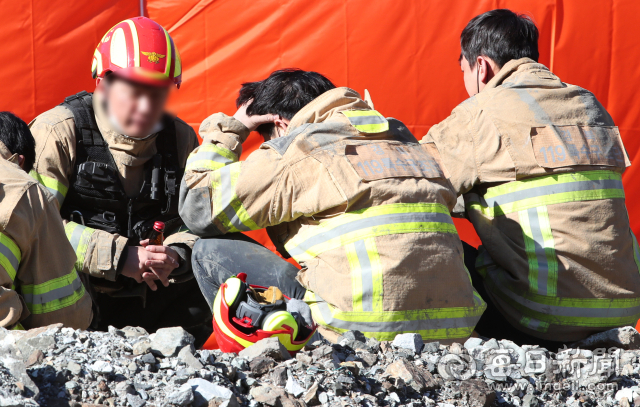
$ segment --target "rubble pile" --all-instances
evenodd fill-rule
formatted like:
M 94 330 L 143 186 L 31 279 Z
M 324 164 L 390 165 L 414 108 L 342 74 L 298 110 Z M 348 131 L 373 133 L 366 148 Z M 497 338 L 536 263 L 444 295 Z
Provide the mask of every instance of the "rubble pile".
M 27 331 L 0 330 L 0 407 L 19 406 L 65 406 L 80 407 L 113 406 L 271 407 L 334 406 L 395 406 L 481 407 L 490 405 L 531 407 L 544 406 L 640 406 L 640 349 L 640 334 L 631 327 L 616 329 L 588 338 L 575 348 L 552 351 L 533 346 L 520 346 L 505 340 L 471 338 L 463 344 L 442 345 L 437 342 L 423 343 L 417 334 L 399 334 L 393 342 L 381 343 L 356 331 L 345 332 L 336 345 L 317 340 L 292 358 L 276 338 L 265 339 L 235 355 L 193 348 L 193 338 L 181 328 L 165 328 L 151 335 L 141 328 L 130 327 L 102 332 L 78 331 L 54 325 Z

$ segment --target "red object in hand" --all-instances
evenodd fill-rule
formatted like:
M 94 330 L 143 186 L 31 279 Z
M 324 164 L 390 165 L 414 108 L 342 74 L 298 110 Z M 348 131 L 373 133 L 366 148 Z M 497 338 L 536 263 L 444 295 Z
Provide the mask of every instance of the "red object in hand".
M 149 239 L 149 245 L 163 245 L 164 239 L 164 232 L 165 226 L 164 222 L 158 221 L 157 220 L 154 224 L 152 233 Z

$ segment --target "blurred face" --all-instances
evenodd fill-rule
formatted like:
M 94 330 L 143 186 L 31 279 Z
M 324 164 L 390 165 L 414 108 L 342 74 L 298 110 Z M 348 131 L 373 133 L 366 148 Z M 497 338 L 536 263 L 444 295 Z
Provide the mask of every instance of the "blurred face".
M 460 66 L 463 73 L 463 76 L 465 88 L 470 97 L 471 97 L 478 93 L 478 74 L 477 70 L 479 66 L 477 63 L 472 69 L 469 64 L 469 63 L 463 55 L 460 61 Z
M 169 93 L 171 87 L 157 87 L 139 84 L 115 77 L 108 85 L 103 80 L 101 83 L 107 105 L 109 116 L 120 126 L 120 130 L 129 137 L 140 138 L 148 136 L 152 132 L 154 127 L 161 119 Z

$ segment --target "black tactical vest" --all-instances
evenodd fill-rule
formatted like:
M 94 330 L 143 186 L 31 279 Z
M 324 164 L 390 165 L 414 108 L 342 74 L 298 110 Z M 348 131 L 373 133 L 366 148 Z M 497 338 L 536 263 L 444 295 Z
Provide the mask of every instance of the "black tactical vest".
M 85 91 L 66 98 L 62 104 L 73 113 L 76 129 L 76 160 L 68 191 L 61 209 L 61 214 L 63 218 L 97 229 L 121 235 L 130 238 L 130 244 L 137 245 L 139 241 L 147 238 L 155 221 L 160 220 L 166 223 L 165 232 L 170 233 L 178 229 L 182 224 L 178 214 L 178 190 L 184 171 L 178 160 L 174 119 L 167 115 L 163 117 L 163 128 L 156 137 L 157 154 L 145 164 L 144 175 L 144 182 L 138 195 L 131 198 L 126 195 L 118 174 L 118 170 L 108 146 L 98 128 L 92 105 L 92 94 Z

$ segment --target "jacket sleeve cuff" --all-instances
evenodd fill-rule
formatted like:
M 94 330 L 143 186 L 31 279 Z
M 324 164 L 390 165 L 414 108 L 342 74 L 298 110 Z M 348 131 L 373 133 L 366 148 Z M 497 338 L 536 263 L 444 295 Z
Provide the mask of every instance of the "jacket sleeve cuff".
M 173 244 L 169 246 L 178 254 L 179 258 L 179 267 L 173 270 L 172 275 L 180 275 L 188 273 L 192 271 L 191 262 L 191 258 L 192 250 L 188 245 L 184 244 Z
M 237 154 L 239 156 L 241 152 L 241 145 L 248 137 L 250 133 L 249 129 L 242 123 L 238 120 L 223 113 L 217 113 L 208 117 L 201 125 L 199 131 L 204 143 L 220 144 Z

